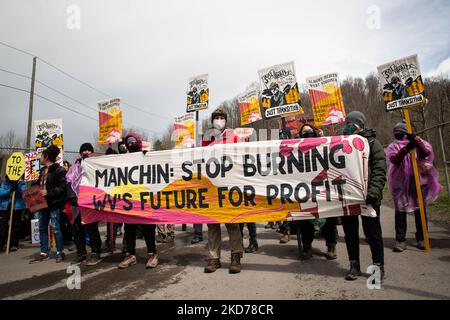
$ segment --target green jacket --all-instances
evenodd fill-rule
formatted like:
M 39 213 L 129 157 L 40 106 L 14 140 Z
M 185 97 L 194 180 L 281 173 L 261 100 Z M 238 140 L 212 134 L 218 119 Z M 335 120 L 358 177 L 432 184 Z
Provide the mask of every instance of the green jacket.
M 380 206 L 382 198 L 383 191 L 386 181 L 387 166 L 386 162 L 386 158 L 384 150 L 380 142 L 376 138 L 376 131 L 372 129 L 363 129 L 365 130 L 358 134 L 362 136 L 368 140 L 370 148 L 370 152 L 368 170 L 369 168 L 368 181 L 368 196 L 376 199 L 375 205 Z

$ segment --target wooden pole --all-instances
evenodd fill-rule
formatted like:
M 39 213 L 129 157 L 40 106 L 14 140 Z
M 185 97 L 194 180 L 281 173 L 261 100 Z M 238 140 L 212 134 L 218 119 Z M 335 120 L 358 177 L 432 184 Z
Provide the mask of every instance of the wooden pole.
M 7 249 L 6 253 L 9 254 L 10 250 L 10 244 L 12 228 L 13 218 L 14 207 L 15 195 L 15 191 L 13 191 L 12 194 L 10 215 L 8 232 L 7 245 Z
M 426 222 L 424 206 L 422 193 L 421 188 L 420 179 L 417 162 L 415 149 L 410 150 L 412 162 L 416 188 L 420 212 L 422 227 L 424 237 L 425 247 L 426 252 L 429 253 L 430 249 L 428 234 L 427 224 Z M 409 110 L 408 108 L 403 108 L 408 133 L 412 133 L 412 129 L 410 117 Z

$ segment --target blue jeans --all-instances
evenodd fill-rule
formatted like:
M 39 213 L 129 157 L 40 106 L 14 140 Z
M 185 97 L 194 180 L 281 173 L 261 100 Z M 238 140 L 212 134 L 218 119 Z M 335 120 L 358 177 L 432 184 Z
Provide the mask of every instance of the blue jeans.
M 55 239 L 56 243 L 57 251 L 59 253 L 63 252 L 64 246 L 60 224 L 60 210 L 57 208 L 48 208 L 50 209 L 45 209 L 39 212 L 39 225 L 40 243 L 40 247 L 41 253 L 49 253 L 51 248 L 49 248 L 48 242 L 49 238 L 48 231 L 48 225 L 50 221 L 51 226 L 55 235 Z
M 202 227 L 204 225 L 200 224 L 194 224 L 194 234 L 196 237 L 203 238 Z

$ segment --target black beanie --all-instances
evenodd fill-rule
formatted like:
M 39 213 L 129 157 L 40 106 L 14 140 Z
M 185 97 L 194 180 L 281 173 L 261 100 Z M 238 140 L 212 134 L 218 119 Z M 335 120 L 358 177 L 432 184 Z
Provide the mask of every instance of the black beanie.
M 91 151 L 93 154 L 94 150 L 94 149 L 91 143 L 83 143 L 80 147 L 79 153 L 81 154 L 82 152 L 87 151 Z

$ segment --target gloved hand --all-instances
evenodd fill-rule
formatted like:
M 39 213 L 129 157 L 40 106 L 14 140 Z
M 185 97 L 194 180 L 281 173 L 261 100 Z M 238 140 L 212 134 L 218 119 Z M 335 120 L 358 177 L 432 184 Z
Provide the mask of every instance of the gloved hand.
M 378 197 L 372 196 L 373 195 L 368 195 L 366 199 L 366 204 L 369 205 L 374 206 L 378 205 L 379 201 Z
M 416 137 L 416 134 L 411 133 L 407 133 L 406 135 L 408 140 L 410 141 L 414 141 Z
M 409 150 L 411 150 L 415 148 L 416 147 L 416 143 L 415 140 L 411 140 L 413 141 L 408 142 L 407 146 L 406 144 L 406 149 Z

